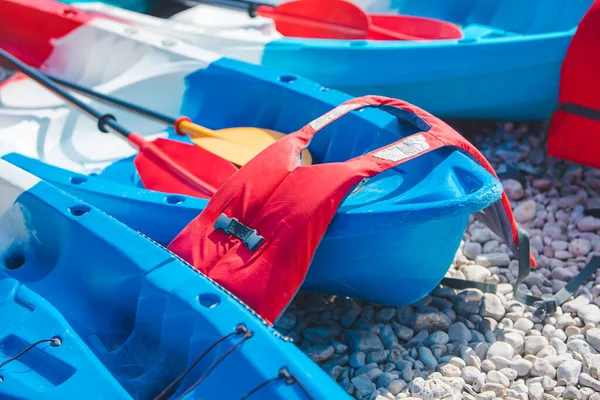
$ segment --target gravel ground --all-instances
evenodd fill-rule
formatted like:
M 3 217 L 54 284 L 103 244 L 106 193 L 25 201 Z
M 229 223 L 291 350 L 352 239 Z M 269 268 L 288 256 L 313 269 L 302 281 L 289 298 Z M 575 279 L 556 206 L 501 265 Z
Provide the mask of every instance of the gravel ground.
M 398 307 L 387 307 L 356 300 L 301 292 L 278 324 L 278 329 L 294 339 L 296 344 L 356 399 L 532 399 L 600 399 L 600 278 L 593 277 L 553 315 L 533 316 L 532 310 L 515 301 L 512 294 L 517 264 L 507 247 L 481 223 L 472 219 L 448 276 L 498 283 L 498 294 L 484 294 L 477 290 L 458 291 L 440 287 L 415 305 Z M 594 252 L 600 253 L 600 220 L 584 214 L 586 208 L 600 206 L 600 170 L 589 169 L 546 157 L 542 124 L 520 125 L 501 123 L 488 128 L 478 123 L 469 129 L 479 133 L 470 138 L 498 171 L 512 163 L 525 172 L 520 180 L 508 179 L 503 181 L 517 220 L 530 233 L 532 249 L 539 264 L 538 270 L 530 274 L 525 283 L 533 295 L 556 293 L 579 271 Z

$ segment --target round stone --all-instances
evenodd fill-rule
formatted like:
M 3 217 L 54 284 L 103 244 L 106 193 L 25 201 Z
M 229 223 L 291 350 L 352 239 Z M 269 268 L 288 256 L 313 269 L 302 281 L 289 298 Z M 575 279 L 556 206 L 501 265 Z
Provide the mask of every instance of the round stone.
M 488 350 L 487 355 L 488 359 L 494 356 L 501 356 L 506 358 L 510 360 L 513 356 L 514 352 L 513 348 L 510 344 L 498 341 L 493 343 Z

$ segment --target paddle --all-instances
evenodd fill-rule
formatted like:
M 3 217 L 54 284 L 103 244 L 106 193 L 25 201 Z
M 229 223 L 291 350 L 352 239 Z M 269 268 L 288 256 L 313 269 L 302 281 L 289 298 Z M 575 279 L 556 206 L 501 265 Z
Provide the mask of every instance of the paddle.
M 286 135 L 273 130 L 253 127 L 230 128 L 214 130 L 195 124 L 187 118 L 183 117 L 177 119 L 113 97 L 92 90 L 65 80 L 45 74 L 45 76 L 53 81 L 71 89 L 97 99 L 123 108 L 136 113 L 174 126 L 177 133 L 189 136 L 194 143 L 219 156 L 239 166 L 245 165 L 248 161 L 277 140 L 282 138 Z M 306 148 L 302 154 L 302 165 L 312 165 L 312 156 Z
M 75 106 L 84 113 L 98 121 L 98 128 L 103 132 L 111 131 L 125 137 L 130 144 L 138 148 L 139 152 L 134 161 L 136 168 L 145 187 L 151 189 L 171 193 L 176 193 L 205 198 L 210 198 L 218 189 L 237 169 L 233 164 L 199 147 L 177 141 L 159 138 L 153 141 L 148 141 L 139 134 L 128 131 L 117 123 L 115 117 L 109 114 L 101 114 L 68 93 L 36 70 L 30 67 L 0 48 L 0 58 L 5 60 L 16 69 L 23 73 Z
M 369 15 L 358 6 L 348 1 L 340 0 L 299 0 L 283 3 L 276 6 L 264 3 L 246 0 L 193 0 L 194 3 L 206 3 L 237 8 L 247 9 L 251 17 L 258 15 L 273 19 L 279 32 L 285 36 L 293 37 L 339 39 L 407 40 L 458 39 L 462 38 L 462 34 L 459 28 L 453 24 L 446 21 L 423 17 L 400 15 Z

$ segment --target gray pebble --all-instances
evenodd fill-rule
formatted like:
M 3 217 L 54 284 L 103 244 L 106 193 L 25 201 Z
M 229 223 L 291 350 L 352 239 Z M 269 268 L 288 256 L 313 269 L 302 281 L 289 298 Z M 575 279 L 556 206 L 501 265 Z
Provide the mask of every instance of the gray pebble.
M 362 374 L 351 379 L 352 384 L 358 393 L 364 397 L 370 395 L 376 388 L 375 384 L 371 380 L 366 374 Z
M 379 377 L 377 381 L 377 387 L 383 387 L 387 388 L 390 383 L 395 380 L 399 380 L 399 374 L 397 373 L 387 372 L 383 372 Z
M 467 317 L 473 314 L 475 314 L 479 313 L 480 309 L 480 303 L 471 301 L 472 302 L 458 301 L 455 306 L 456 312 L 459 316 Z
M 448 334 L 450 342 L 455 342 L 461 340 L 465 340 L 470 342 L 472 337 L 471 332 L 465 325 L 463 322 L 455 322 L 449 327 Z
M 428 331 L 427 330 L 423 330 L 419 332 L 418 333 L 418 334 L 408 341 L 405 346 L 408 347 L 414 346 L 421 345 L 429 335 Z
M 588 342 L 595 350 L 600 351 L 600 329 L 597 328 L 593 328 L 586 331 L 586 338 Z
M 372 382 L 375 382 L 383 373 L 383 371 L 381 369 L 377 368 L 372 368 L 366 372 L 366 374 Z
M 479 255 L 482 254 L 483 249 L 481 244 L 476 242 L 467 242 L 464 247 L 463 250 L 463 254 L 470 259 L 473 260 Z
M 360 330 L 346 330 L 345 334 L 350 350 L 353 352 L 361 351 L 362 352 L 370 352 L 384 349 L 383 344 L 378 336 L 374 333 Z
M 529 199 L 522 202 L 514 209 L 513 213 L 516 221 L 520 223 L 524 223 L 530 221 L 534 219 L 536 215 L 536 210 L 537 206 L 534 200 Z
M 396 314 L 396 309 L 392 308 L 382 308 L 377 312 L 375 316 L 375 320 L 378 322 L 388 322 L 392 320 Z
M 582 232 L 592 232 L 597 231 L 600 227 L 600 219 L 592 217 L 593 216 L 585 216 L 584 218 L 580 219 L 577 223 L 577 228 Z
M 414 331 L 411 329 L 407 327 L 400 324 L 393 322 L 392 326 L 397 337 L 402 340 L 410 340 L 414 335 Z
M 481 317 L 490 317 L 499 320 L 504 316 L 505 312 L 504 306 L 502 302 L 499 297 L 495 294 L 491 293 L 485 293 L 483 296 L 480 313 Z
M 415 320 L 413 324 L 413 329 L 416 331 L 426 330 L 431 331 L 447 331 L 452 322 L 446 315 L 440 312 L 431 312 L 429 313 L 417 313 L 415 316 Z
M 349 365 L 354 368 L 359 368 L 365 366 L 366 354 L 363 352 L 354 352 L 356 353 L 352 353 L 349 357 Z
M 581 394 L 577 388 L 573 386 L 568 386 L 570 387 L 566 387 L 566 388 L 562 394 L 562 398 L 565 399 L 575 399 L 579 400 L 583 398 L 582 397 Z
M 371 352 L 367 354 L 367 357 L 366 362 L 369 363 L 380 363 L 385 360 L 386 360 L 389 354 L 389 350 L 376 350 L 378 351 Z
M 382 342 L 385 348 L 390 349 L 394 346 L 398 344 L 398 339 L 393 330 L 392 326 L 390 325 L 384 325 L 381 329 L 380 335 L 379 335 Z
M 374 363 L 371 363 L 357 369 L 355 373 L 355 376 L 359 376 L 360 375 L 365 374 L 372 369 L 378 368 L 378 364 Z
M 399 379 L 391 381 L 387 387 L 387 390 L 394 395 L 396 395 L 403 391 L 406 387 L 407 385 L 405 381 L 400 379 Z
M 485 336 L 481 333 L 475 330 L 472 330 L 471 334 L 472 334 L 471 342 L 477 343 L 478 342 L 486 342 L 486 340 Z
M 340 323 L 343 327 L 348 328 L 353 324 L 361 313 L 362 309 L 356 302 L 351 299 L 346 299 L 346 300 L 342 314 L 340 318 Z
M 294 328 L 296 324 L 296 318 L 295 314 L 294 314 L 288 310 L 286 310 L 278 321 L 275 328 L 287 331 L 294 329 Z
M 502 180 L 502 184 L 507 195 L 509 199 L 513 201 L 517 200 L 521 200 L 525 194 L 522 184 L 518 181 L 514 179 L 506 179 Z
M 427 337 L 423 343 L 424 345 L 428 346 L 444 344 L 447 344 L 449 340 L 449 337 L 447 333 L 440 331 L 436 331 Z
M 592 246 L 590 242 L 586 239 L 577 238 L 573 240 L 569 245 L 569 251 L 574 257 L 578 257 L 585 256 L 591 252 Z
M 334 350 L 333 346 L 329 345 L 316 345 L 314 346 L 310 346 L 303 351 L 315 362 L 318 363 L 322 363 L 328 359 L 334 354 Z
M 426 366 L 435 366 L 437 365 L 437 361 L 435 357 L 433 355 L 430 349 L 424 346 L 418 348 L 419 360 Z

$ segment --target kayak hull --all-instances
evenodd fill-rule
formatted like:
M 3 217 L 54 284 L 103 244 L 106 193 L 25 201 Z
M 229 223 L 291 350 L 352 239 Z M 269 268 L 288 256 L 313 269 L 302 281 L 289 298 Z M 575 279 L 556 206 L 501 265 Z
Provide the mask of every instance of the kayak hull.
M 367 299 L 381 304 L 400 305 L 417 301 L 439 284 L 446 273 L 465 230 L 468 216 L 495 203 L 501 196 L 501 185 L 490 173 L 458 149 L 445 148 L 434 151 L 373 178 L 343 202 L 315 254 L 304 289 Z M 100 91 L 173 115 L 184 115 L 212 129 L 232 127 L 261 127 L 287 133 L 293 132 L 347 100 L 349 96 L 289 73 L 225 58 L 211 58 L 193 46 L 177 41 L 169 41 L 140 29 L 132 33 L 115 21 L 94 21 L 55 41 L 62 55 L 70 60 L 69 69 L 55 69 L 60 77 L 84 82 Z M 37 85 L 18 79 L 0 87 L 0 147 L 6 155 L 7 159 L 48 180 L 162 244 L 167 244 L 206 206 L 206 201 L 185 196 L 147 191 L 139 182 L 132 160 L 134 150 L 117 137 L 98 132 L 94 122 L 69 108 Z M 342 161 L 386 145 L 417 131 L 415 127 L 378 110 L 366 109 L 346 116 L 327 127 L 310 142 L 309 149 L 316 163 Z M 171 128 L 161 132 L 162 126 L 105 105 L 91 103 L 96 108 L 114 114 L 121 123 L 148 137 L 163 136 L 190 142 L 188 138 L 176 135 Z M 88 52 L 98 61 L 110 55 L 113 73 L 102 81 L 102 73 L 89 64 Z M 417 251 L 432 238 L 440 239 L 437 252 Z M 391 280 L 399 283 L 398 291 L 381 291 L 381 283 Z M 144 64 L 128 54 L 131 48 L 144 55 Z M 53 53 L 46 64 L 52 67 Z M 128 65 L 130 57 L 137 61 Z M 196 57 L 202 53 L 202 63 Z
M 274 384 L 262 389 L 261 395 L 279 399 L 308 399 L 347 398 L 347 394 L 314 363 L 290 342 L 285 340 L 238 300 L 169 252 L 100 211 L 5 162 L 0 160 L 1 209 L 0 286 L 0 340 L 3 356 L 13 356 L 28 345 L 42 339 L 60 337 L 60 346 L 40 345 L 2 368 L 3 381 L 0 390 L 2 398 L 28 398 L 45 399 L 72 398 L 85 393 L 95 399 L 145 399 L 154 397 L 217 339 L 232 332 L 238 324 L 244 324 L 254 335 L 221 362 L 198 388 L 196 396 L 238 398 L 261 383 L 276 376 L 280 368 L 285 367 L 307 387 L 310 397 L 297 385 Z M 176 389 L 180 394 L 205 372 L 212 362 L 238 341 L 233 338 L 223 342 L 198 364 Z M 235 385 L 222 385 L 232 374 L 239 376 Z
M 226 56 L 291 72 L 355 96 L 375 94 L 401 98 L 427 110 L 438 117 L 504 120 L 539 120 L 548 118 L 557 105 L 560 67 L 578 22 L 591 4 L 591 0 L 561 0 L 520 2 L 502 0 L 478 3 L 466 0 L 451 3 L 429 0 L 375 1 L 356 1 L 372 12 L 424 16 L 450 21 L 461 26 L 464 37 L 460 40 L 408 41 L 338 40 L 283 38 L 264 29 L 251 29 L 240 21 L 236 26 L 229 26 L 225 15 L 221 16 L 224 30 L 215 31 L 216 21 L 207 22 L 203 17 L 208 6 L 186 10 L 167 20 L 122 11 L 96 4 L 94 8 L 98 15 L 113 16 L 124 22 L 156 31 L 220 53 Z M 229 10 L 230 14 L 239 21 L 241 11 Z
M 349 46 L 300 43 L 288 38 L 266 44 L 261 60 L 262 64 L 295 73 L 352 95 L 377 94 L 405 99 L 441 118 L 507 120 L 537 120 L 546 119 L 556 107 L 558 99 L 558 84 L 561 64 L 570 41 L 570 35 L 537 41 L 509 42 L 491 44 L 475 43 L 457 43 L 453 46 L 425 45 L 404 46 L 401 51 L 393 51 L 389 45 L 365 41 L 355 42 Z M 328 63 L 317 69 L 313 66 L 326 57 Z M 508 54 L 520 54 L 512 59 Z

